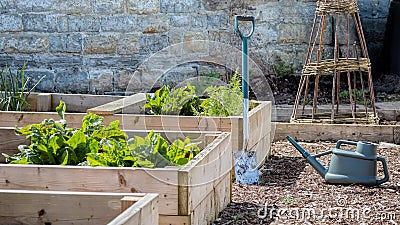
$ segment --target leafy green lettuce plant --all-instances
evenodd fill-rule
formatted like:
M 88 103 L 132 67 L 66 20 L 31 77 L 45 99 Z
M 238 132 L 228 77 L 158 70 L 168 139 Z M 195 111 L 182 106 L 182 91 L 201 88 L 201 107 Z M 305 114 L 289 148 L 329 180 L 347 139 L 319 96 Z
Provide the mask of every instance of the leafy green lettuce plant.
M 127 134 L 119 129 L 119 120 L 111 122 L 109 126 L 102 125 L 103 118 L 97 115 L 90 113 L 83 118 L 81 128 L 67 128 L 67 122 L 65 118 L 66 105 L 62 100 L 56 110 L 61 119 L 57 121 L 51 119 L 47 119 L 38 124 L 33 124 L 20 128 L 15 129 L 16 134 L 24 136 L 31 141 L 31 145 L 21 145 L 18 147 L 20 152 L 12 156 L 3 154 L 8 162 L 16 164 L 70 165 L 105 166 L 113 166 L 120 167 L 124 166 L 145 167 L 160 167 L 185 164 L 201 151 L 196 143 L 191 143 L 190 139 L 180 140 L 176 140 L 170 145 L 161 135 L 150 132 L 148 136 L 144 138 L 138 137 L 128 138 Z

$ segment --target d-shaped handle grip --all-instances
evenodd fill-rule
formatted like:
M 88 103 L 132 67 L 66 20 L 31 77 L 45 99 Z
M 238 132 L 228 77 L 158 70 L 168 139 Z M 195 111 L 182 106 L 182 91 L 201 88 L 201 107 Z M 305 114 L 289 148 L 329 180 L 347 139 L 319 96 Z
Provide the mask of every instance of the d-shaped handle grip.
M 379 180 L 377 180 L 377 185 L 379 185 L 388 181 L 389 179 L 389 174 L 387 164 L 385 158 L 377 156 L 377 161 L 381 161 L 383 166 L 384 172 L 384 178 L 383 178 Z
M 246 15 L 236 15 L 235 18 L 235 28 L 239 35 L 241 39 L 246 38 L 247 38 L 251 37 L 254 32 L 255 26 L 255 18 L 254 16 Z M 251 29 L 249 33 L 250 34 L 245 35 L 240 31 L 239 26 L 239 21 L 244 21 L 251 22 Z
M 336 148 L 339 149 L 341 148 L 339 147 L 343 144 L 353 145 L 357 145 L 357 142 L 344 140 L 339 140 L 336 145 Z

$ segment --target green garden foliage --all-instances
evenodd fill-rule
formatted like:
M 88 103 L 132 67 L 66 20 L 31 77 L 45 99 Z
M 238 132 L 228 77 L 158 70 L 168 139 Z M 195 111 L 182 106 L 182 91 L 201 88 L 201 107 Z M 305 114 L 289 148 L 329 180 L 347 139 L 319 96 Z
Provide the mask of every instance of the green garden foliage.
M 26 62 L 21 69 L 14 73 L 11 68 L 7 66 L 0 71 L 0 87 L 1 95 L 0 106 L 2 111 L 20 111 L 25 110 L 29 108 L 29 103 L 28 105 L 27 99 L 30 94 L 34 89 L 41 81 L 45 76 L 41 77 L 29 90 L 27 86 L 30 79 L 25 77 Z
M 130 167 L 160 167 L 176 165 L 184 165 L 201 151 L 196 143 L 191 143 L 190 139 L 180 140 L 175 140 L 171 145 L 160 135 L 150 131 L 147 137 L 143 138 L 136 136 L 129 139 L 127 134 L 119 129 L 119 120 L 111 122 L 109 126 L 102 125 L 103 118 L 97 115 L 90 113 L 83 118 L 81 128 L 67 128 L 67 122 L 64 116 L 66 109 L 65 103 L 61 101 L 56 110 L 60 116 L 60 120 L 47 119 L 38 124 L 33 124 L 20 128 L 15 129 L 16 134 L 24 136 L 31 141 L 31 145 L 21 145 L 18 147 L 20 152 L 12 156 L 3 154 L 6 158 L 7 162 L 18 164 L 66 165 L 72 165 Z
M 146 94 L 147 101 L 144 107 L 148 114 L 159 115 L 184 115 L 189 116 L 193 115 L 200 116 L 237 116 L 242 114 L 242 104 L 241 81 L 239 75 L 236 71 L 227 86 L 210 86 L 205 89 L 205 92 L 208 97 L 201 101 L 199 97 L 196 94 L 195 86 L 190 85 L 189 83 L 184 87 L 171 90 L 169 86 L 165 85 L 154 93 L 154 95 Z

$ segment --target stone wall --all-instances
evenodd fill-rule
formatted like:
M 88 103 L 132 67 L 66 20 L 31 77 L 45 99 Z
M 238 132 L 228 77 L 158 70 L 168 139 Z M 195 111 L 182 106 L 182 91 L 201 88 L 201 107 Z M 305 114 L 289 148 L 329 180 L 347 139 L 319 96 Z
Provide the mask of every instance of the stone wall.
M 308 37 L 310 33 L 314 15 L 315 1 L 301 0 L 239 0 L 231 1 L 209 0 L 35 0 L 0 0 L 0 66 L 10 65 L 17 68 L 27 62 L 26 74 L 34 80 L 38 80 L 42 75 L 48 75 L 36 89 L 47 92 L 94 93 L 125 91 L 131 76 L 140 64 L 154 53 L 168 46 L 186 41 L 197 40 L 208 40 L 226 43 L 240 48 L 241 41 L 233 31 L 233 16 L 237 14 L 251 14 L 256 16 L 256 30 L 250 42 L 250 56 L 261 68 L 265 75 L 272 73 L 271 67 L 279 57 L 285 64 L 293 66 L 299 73 L 303 64 L 308 46 Z M 389 0 L 359 0 L 360 13 L 371 57 L 375 62 L 378 58 L 382 44 L 389 4 Z M 195 75 L 199 72 L 209 72 L 213 68 L 200 66 L 195 70 L 192 66 L 181 71 Z

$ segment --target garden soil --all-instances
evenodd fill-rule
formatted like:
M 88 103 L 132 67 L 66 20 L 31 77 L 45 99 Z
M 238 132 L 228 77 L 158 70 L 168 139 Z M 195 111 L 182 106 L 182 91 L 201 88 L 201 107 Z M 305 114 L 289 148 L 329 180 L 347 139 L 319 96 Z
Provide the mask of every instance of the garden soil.
M 233 196 L 232 203 L 220 213 L 218 218 L 210 224 L 217 225 L 238 224 L 400 224 L 400 146 L 389 143 L 379 143 L 378 150 L 378 155 L 386 158 L 389 168 L 390 180 L 378 187 L 368 187 L 360 185 L 335 185 L 327 184 L 288 141 L 273 142 L 271 149 L 272 153 L 269 159 L 260 170 L 262 183 L 258 185 L 245 185 L 233 183 Z M 335 147 L 335 142 L 299 142 L 300 145 L 311 153 L 319 153 Z M 329 165 L 330 155 L 319 158 L 324 165 Z M 382 166 L 378 163 L 378 176 L 383 176 Z

